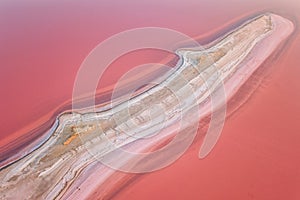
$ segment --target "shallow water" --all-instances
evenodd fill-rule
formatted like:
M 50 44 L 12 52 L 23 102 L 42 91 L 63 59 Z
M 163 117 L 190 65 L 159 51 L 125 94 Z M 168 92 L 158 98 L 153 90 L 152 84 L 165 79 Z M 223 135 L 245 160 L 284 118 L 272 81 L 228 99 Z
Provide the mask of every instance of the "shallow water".
M 299 20 L 300 5 L 296 2 L 252 1 L 232 1 L 220 2 L 214 1 L 204 2 L 194 1 L 164 1 L 164 3 L 157 1 L 147 2 L 139 1 L 132 3 L 122 1 L 115 5 L 111 3 L 83 2 L 63 3 L 56 1 L 49 1 L 45 3 L 5 2 L 0 3 L 0 23 L 1 27 L 0 36 L 1 45 L 0 49 L 1 65 L 0 81 L 1 105 L 0 143 L 1 147 L 40 125 L 55 117 L 58 112 L 67 108 L 72 95 L 72 90 L 77 70 L 85 57 L 97 44 L 113 34 L 131 28 L 147 26 L 157 26 L 175 29 L 193 37 L 200 35 L 204 44 L 211 41 L 224 31 L 223 27 L 250 14 L 265 11 L 272 11 L 294 20 Z M 300 194 L 297 189 L 300 185 L 300 166 L 299 157 L 300 131 L 299 119 L 300 111 L 300 83 L 298 78 L 300 62 L 297 58 L 300 50 L 300 38 L 297 33 L 277 60 L 267 64 L 266 78 L 247 102 L 226 121 L 222 136 L 213 152 L 203 160 L 197 158 L 201 137 L 183 157 L 171 166 L 157 172 L 140 176 L 127 183 L 114 197 L 118 199 L 148 199 L 159 198 L 218 199 L 222 197 L 244 199 L 298 199 Z M 115 62 L 99 84 L 99 88 L 105 88 L 117 81 L 121 75 L 138 64 L 146 62 L 160 62 L 167 55 L 153 51 L 135 53 Z M 102 97 L 102 101 L 108 100 Z

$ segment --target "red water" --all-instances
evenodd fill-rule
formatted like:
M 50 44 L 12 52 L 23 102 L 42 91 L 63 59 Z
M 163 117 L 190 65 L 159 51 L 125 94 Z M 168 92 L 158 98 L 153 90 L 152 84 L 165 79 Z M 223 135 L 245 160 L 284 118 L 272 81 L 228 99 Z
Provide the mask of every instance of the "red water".
M 190 0 L 186 1 L 173 0 L 159 1 L 121 1 L 117 2 L 109 1 L 56 1 L 1 1 L 0 6 L 0 87 L 1 99 L 0 142 L 1 146 L 22 135 L 51 118 L 55 109 L 71 99 L 74 80 L 81 63 L 88 53 L 99 43 L 113 34 L 132 28 L 148 26 L 156 26 L 174 29 L 191 36 L 196 36 L 214 32 L 227 24 L 255 12 L 271 11 L 299 21 L 300 5 L 296 0 L 274 2 L 270 0 L 252 1 L 241 1 L 231 0 L 223 2 Z M 300 171 L 299 149 L 300 139 L 300 80 L 298 76 L 300 72 L 298 56 L 300 51 L 300 38 L 297 34 L 283 53 L 275 62 L 270 64 L 272 69 L 268 77 L 242 108 L 226 120 L 221 138 L 211 154 L 203 160 L 198 160 L 199 141 L 179 160 L 171 166 L 157 172 L 140 176 L 113 196 L 117 199 L 257 199 L 300 199 Z M 131 56 L 121 64 L 116 62 L 100 84 L 103 88 L 113 83 L 125 72 L 140 62 L 158 62 L 164 57 L 160 54 L 148 51 L 146 56 Z

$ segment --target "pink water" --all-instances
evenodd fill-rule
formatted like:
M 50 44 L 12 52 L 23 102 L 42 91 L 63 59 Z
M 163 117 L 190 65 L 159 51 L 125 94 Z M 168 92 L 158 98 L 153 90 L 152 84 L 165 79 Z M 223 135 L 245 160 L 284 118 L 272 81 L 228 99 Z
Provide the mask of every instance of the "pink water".
M 128 29 L 147 26 L 156 26 L 174 29 L 193 37 L 205 35 L 204 43 L 218 36 L 206 37 L 211 33 L 222 32 L 225 24 L 231 23 L 250 14 L 265 11 L 272 11 L 296 21 L 300 19 L 300 4 L 295 0 L 274 2 L 270 0 L 254 1 L 198 1 L 194 0 L 182 1 L 133 1 L 129 2 L 91 1 L 49 1 L 36 2 L 30 1 L 1 1 L 0 6 L 0 85 L 1 100 L 0 148 L 55 116 L 57 109 L 63 107 L 70 101 L 76 73 L 85 57 L 97 44 L 114 34 Z M 300 62 L 298 58 L 300 50 L 300 38 L 298 32 L 283 53 L 276 61 L 269 63 L 270 73 L 258 89 L 245 104 L 226 121 L 222 136 L 213 152 L 205 160 L 198 160 L 197 156 L 200 140 L 179 160 L 171 166 L 157 172 L 140 176 L 129 183 L 115 194 L 116 199 L 229 199 L 299 199 L 300 173 L 299 147 L 300 141 L 300 81 L 298 77 Z M 130 55 L 114 63 L 99 85 L 100 89 L 112 84 L 124 73 L 137 64 L 145 62 L 160 62 L 165 55 L 152 51 Z

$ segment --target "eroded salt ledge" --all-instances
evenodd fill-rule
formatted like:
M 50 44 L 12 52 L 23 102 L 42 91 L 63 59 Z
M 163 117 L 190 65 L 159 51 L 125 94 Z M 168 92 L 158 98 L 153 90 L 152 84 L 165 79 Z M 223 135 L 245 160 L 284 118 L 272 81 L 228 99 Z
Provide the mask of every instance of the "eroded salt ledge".
M 223 80 L 227 98 L 231 98 L 239 88 L 274 50 L 293 32 L 294 26 L 290 21 L 274 14 L 266 14 L 257 17 L 247 22 L 224 37 L 212 46 L 204 51 L 189 49 L 182 49 L 177 51 L 184 61 L 177 71 L 159 85 L 131 99 L 129 108 L 125 102 L 106 111 L 78 115 L 64 115 L 60 117 L 60 125 L 46 143 L 25 157 L 1 170 L 0 175 L 1 182 L 0 191 L 1 199 L 82 199 L 92 194 L 96 187 L 101 196 L 107 195 L 114 183 L 105 182 L 115 171 L 96 161 L 106 156 L 121 168 L 126 169 L 138 164 L 145 168 L 158 163 L 166 157 L 151 157 L 151 164 L 148 158 L 136 159 L 132 157 L 120 157 L 119 152 L 114 149 L 129 143 L 126 150 L 141 152 L 154 146 L 160 141 L 174 135 L 182 113 L 189 113 L 200 106 L 200 113 L 197 119 L 192 115 L 181 125 L 184 132 L 180 137 L 179 142 L 173 145 L 173 151 L 182 142 L 186 140 L 189 130 L 198 122 L 200 118 L 209 114 L 211 105 L 207 100 L 211 90 L 215 90 Z M 136 140 L 136 136 L 147 136 L 159 131 L 163 122 L 165 127 L 158 135 L 147 140 Z M 163 108 L 165 118 L 161 118 L 162 114 L 160 110 L 153 109 L 157 103 Z M 156 123 L 150 124 L 151 120 L 147 113 L 150 109 L 152 113 L 152 120 Z

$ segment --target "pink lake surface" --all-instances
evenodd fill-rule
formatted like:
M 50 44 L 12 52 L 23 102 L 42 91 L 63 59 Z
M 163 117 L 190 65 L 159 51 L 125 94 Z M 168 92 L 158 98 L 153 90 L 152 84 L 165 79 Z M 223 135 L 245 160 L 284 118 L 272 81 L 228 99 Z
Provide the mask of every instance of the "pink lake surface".
M 149 26 L 156 26 L 174 29 L 193 37 L 205 35 L 204 43 L 215 39 L 223 30 L 224 24 L 233 23 L 246 16 L 265 11 L 271 11 L 291 19 L 297 24 L 300 19 L 300 4 L 296 1 L 273 1 L 269 0 L 255 1 L 198 1 L 194 0 L 182 1 L 167 0 L 162 2 L 156 1 L 100 1 L 0 1 L 0 91 L 1 95 L 0 114 L 0 149 L 10 142 L 49 120 L 64 108 L 68 108 L 66 102 L 70 101 L 76 73 L 84 59 L 95 46 L 112 35 L 128 29 Z M 113 199 L 300 199 L 300 91 L 300 63 L 299 59 L 300 45 L 300 36 L 297 31 L 279 57 L 273 62 L 267 62 L 268 74 L 259 87 L 246 103 L 226 120 L 222 135 L 217 145 L 208 157 L 202 160 L 197 157 L 201 140 L 197 140 L 185 155 L 172 165 L 162 170 L 149 174 L 140 175 L 116 190 Z M 141 53 L 135 53 L 117 61 L 109 69 L 99 84 L 100 89 L 112 85 L 126 72 L 138 64 L 146 62 L 159 62 L 165 58 L 166 54 L 148 50 Z M 207 38 L 207 33 L 214 33 L 211 38 Z

